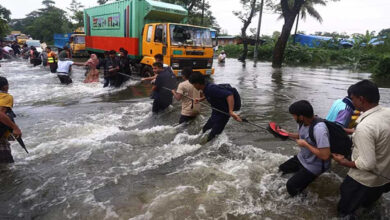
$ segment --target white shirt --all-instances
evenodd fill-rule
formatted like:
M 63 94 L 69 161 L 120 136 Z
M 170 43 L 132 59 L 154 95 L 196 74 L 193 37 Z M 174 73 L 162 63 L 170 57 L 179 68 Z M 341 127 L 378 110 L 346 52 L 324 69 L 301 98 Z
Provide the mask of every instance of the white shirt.
M 58 63 L 58 66 L 57 71 L 58 75 L 69 75 L 69 73 L 71 65 L 75 62 L 66 60 L 64 61 L 60 61 L 59 59 Z
M 351 168 L 348 173 L 349 176 L 363 185 L 370 187 L 376 187 L 384 185 L 390 182 L 390 181 L 385 178 L 381 177 L 377 174 L 390 178 L 390 109 L 378 106 L 363 113 L 357 120 L 358 124 L 352 138 L 353 144 L 352 159 L 355 163 L 357 168 Z

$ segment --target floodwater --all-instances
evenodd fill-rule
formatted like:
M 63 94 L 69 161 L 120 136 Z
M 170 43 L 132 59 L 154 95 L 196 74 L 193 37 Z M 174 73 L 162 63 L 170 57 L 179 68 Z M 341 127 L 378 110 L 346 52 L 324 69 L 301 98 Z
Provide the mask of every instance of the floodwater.
M 334 164 L 332 171 L 321 176 L 301 195 L 291 198 L 284 187 L 289 176 L 281 176 L 277 166 L 300 150 L 293 142 L 282 142 L 257 127 L 231 120 L 223 133 L 210 143 L 201 144 L 201 129 L 211 111 L 205 107 L 201 116 L 187 126 L 177 126 L 180 113 L 180 103 L 176 103 L 164 113 L 156 117 L 151 114 L 150 86 L 132 80 L 119 89 L 102 88 L 102 84 L 83 84 L 84 72 L 82 68 L 74 67 L 72 78 L 74 82 L 71 86 L 60 85 L 56 76 L 42 67 L 32 67 L 26 61 L 1 62 L 0 74 L 8 78 L 10 85 L 10 92 L 15 98 L 16 119 L 23 132 L 24 141 L 31 153 L 27 154 L 15 143 L 11 144 L 16 163 L 0 170 L 0 219 L 162 219 L 331 219 L 336 217 L 336 207 L 338 199 L 338 188 L 347 171 Z M 348 86 L 362 79 L 370 78 L 368 73 L 355 73 L 344 70 L 287 67 L 276 71 L 271 68 L 269 63 L 258 63 L 256 69 L 250 61 L 245 68 L 237 61 L 229 59 L 224 66 L 215 65 L 216 73 L 213 80 L 217 83 L 229 83 L 240 91 L 243 104 L 240 114 L 252 122 L 265 127 L 268 121 L 276 121 L 288 130 L 296 130 L 296 124 L 288 113 L 288 106 L 296 100 L 307 99 L 313 104 L 316 114 L 324 117 L 334 100 L 345 96 Z M 390 219 L 390 195 L 385 195 L 372 211 L 362 213 L 364 219 Z M 390 89 L 381 87 L 382 104 L 390 107 Z

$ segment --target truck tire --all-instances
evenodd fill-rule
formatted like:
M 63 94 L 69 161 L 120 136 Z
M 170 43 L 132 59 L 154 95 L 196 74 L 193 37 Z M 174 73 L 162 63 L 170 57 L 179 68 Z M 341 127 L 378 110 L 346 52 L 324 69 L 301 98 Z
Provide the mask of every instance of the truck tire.
M 143 69 L 142 67 L 141 76 L 144 77 L 149 77 L 154 75 L 152 67 L 148 65 L 144 65 Z

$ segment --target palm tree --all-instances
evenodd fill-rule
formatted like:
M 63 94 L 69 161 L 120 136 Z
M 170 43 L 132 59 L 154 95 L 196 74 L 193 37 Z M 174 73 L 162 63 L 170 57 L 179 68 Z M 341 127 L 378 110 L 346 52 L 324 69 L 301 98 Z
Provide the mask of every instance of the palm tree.
M 284 54 L 285 48 L 293 26 L 295 20 L 299 12 L 303 12 L 301 14 L 305 16 L 308 14 L 320 18 L 319 13 L 314 9 L 314 5 L 318 4 L 325 5 L 330 1 L 340 1 L 338 0 L 280 0 L 280 4 L 273 7 L 277 12 L 281 12 L 283 18 L 285 22 L 283 26 L 281 34 L 274 48 L 272 65 L 273 67 L 280 68 L 282 65 Z M 321 19 L 317 19 L 322 22 L 322 17 Z M 304 10 L 300 9 L 304 8 Z
M 299 21 L 301 19 L 306 20 L 307 16 L 309 15 L 317 20 L 318 20 L 321 24 L 323 20 L 321 16 L 318 11 L 314 8 L 314 5 L 321 5 L 326 6 L 326 2 L 322 0 L 313 0 L 309 1 L 305 1 L 297 15 L 295 32 L 294 35 L 294 44 L 295 42 L 295 37 L 297 33 Z

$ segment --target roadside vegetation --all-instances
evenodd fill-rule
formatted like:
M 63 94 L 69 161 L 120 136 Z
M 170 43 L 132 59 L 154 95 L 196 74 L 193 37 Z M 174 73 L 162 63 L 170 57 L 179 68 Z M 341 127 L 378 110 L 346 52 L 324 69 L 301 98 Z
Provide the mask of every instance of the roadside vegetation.
M 372 32 L 371 37 L 367 37 L 367 34 L 354 34 L 355 43 L 353 47 L 349 48 L 343 48 L 339 46 L 337 36 L 347 37 L 344 33 L 344 35 L 325 33 L 325 36 L 329 36 L 334 37 L 334 40 L 327 42 L 321 43 L 318 47 L 312 48 L 297 43 L 293 44 L 293 37 L 290 37 L 289 41 L 287 44 L 284 57 L 284 64 L 292 66 L 299 66 L 326 67 L 333 66 L 350 69 L 354 71 L 367 72 L 372 72 L 374 77 L 386 78 L 390 79 L 390 37 L 389 28 L 380 32 L 379 36 L 388 36 L 384 40 L 384 44 L 376 45 L 377 46 L 369 45 L 362 46 L 376 36 Z M 272 62 L 274 48 L 279 34 L 274 34 L 274 37 L 266 36 L 262 36 L 262 39 L 266 41 L 258 49 L 258 60 Z M 220 46 L 219 48 L 227 53 L 228 57 L 238 58 L 241 56 L 243 49 L 243 44 L 238 45 L 232 45 Z M 249 45 L 248 50 L 248 57 L 253 57 L 254 47 Z M 318 35 L 322 33 L 315 33 Z

